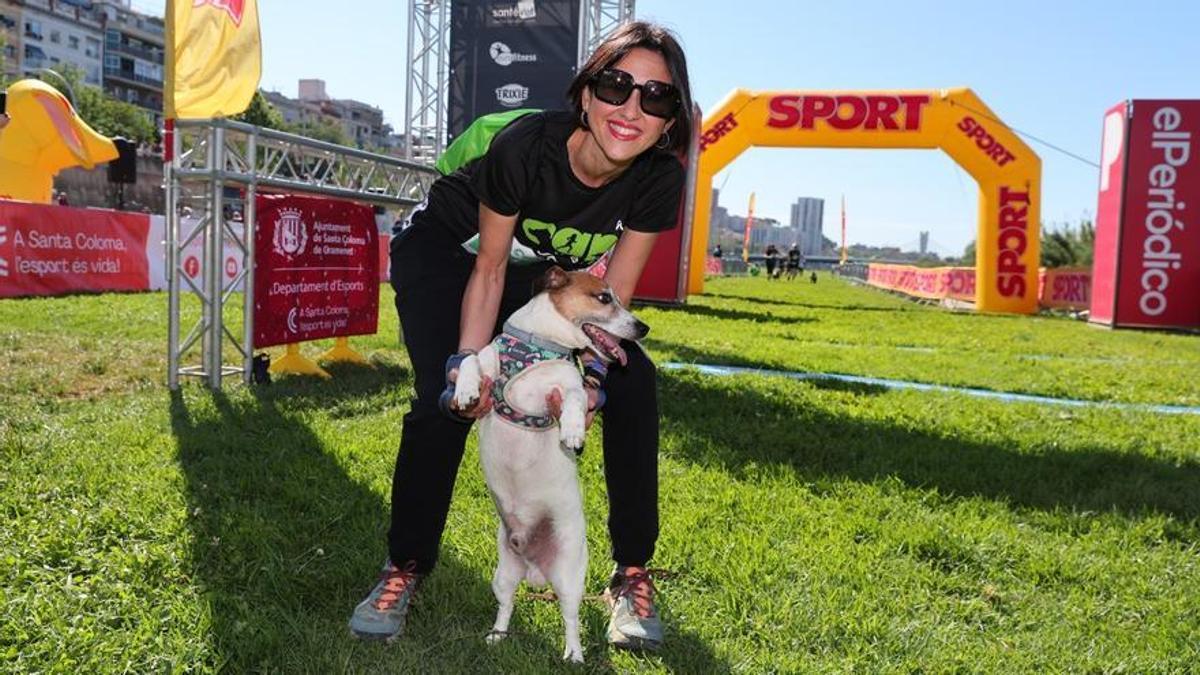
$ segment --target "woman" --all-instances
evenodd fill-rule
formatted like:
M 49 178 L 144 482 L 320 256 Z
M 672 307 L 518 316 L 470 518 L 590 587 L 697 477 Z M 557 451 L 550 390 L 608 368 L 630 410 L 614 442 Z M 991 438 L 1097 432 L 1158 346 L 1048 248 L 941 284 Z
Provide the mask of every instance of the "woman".
M 487 399 L 471 410 L 449 410 L 449 380 L 462 356 L 486 345 L 499 332 L 505 318 L 530 299 L 532 282 L 554 264 L 570 269 L 585 268 L 607 254 L 606 279 L 621 300 L 628 302 L 659 232 L 675 226 L 685 172 L 674 155 L 687 145 L 693 124 L 685 56 L 673 35 L 660 27 L 637 21 L 620 28 L 598 48 L 567 90 L 573 110 L 532 113 L 516 119 L 496 135 L 485 154 L 437 181 L 406 229 L 393 239 L 391 276 L 405 343 L 413 365 L 416 396 L 404 421 L 393 483 L 389 555 L 378 584 L 355 610 L 349 626 L 359 637 L 391 639 L 399 635 L 416 586 L 434 565 L 471 419 L 487 412 Z M 646 569 L 658 534 L 657 493 L 658 417 L 654 366 L 638 347 L 628 345 L 629 363 L 604 374 L 602 365 L 587 374 L 595 388 L 588 401 L 606 400 L 603 448 L 610 505 L 609 527 L 616 566 L 608 591 L 614 609 L 608 635 L 617 646 L 655 648 L 661 643 L 662 629 L 653 601 L 654 588 Z

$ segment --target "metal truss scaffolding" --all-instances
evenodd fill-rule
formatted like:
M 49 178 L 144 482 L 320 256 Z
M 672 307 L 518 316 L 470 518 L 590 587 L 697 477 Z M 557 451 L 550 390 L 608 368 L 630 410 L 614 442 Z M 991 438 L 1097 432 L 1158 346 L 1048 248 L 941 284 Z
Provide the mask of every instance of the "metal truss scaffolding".
M 406 158 L 431 165 L 440 154 L 445 142 L 446 112 L 448 95 L 447 82 L 449 66 L 450 0 L 413 0 L 409 13 L 408 32 L 408 50 L 409 66 L 406 79 L 405 127 Z M 635 0 L 580 0 L 580 22 L 578 63 L 583 64 L 603 38 L 620 25 L 634 19 Z
M 445 114 L 447 94 L 448 49 L 450 25 L 449 17 L 450 0 L 415 0 L 410 8 L 408 26 L 408 46 L 409 66 L 406 79 L 405 134 L 406 158 L 431 165 L 441 153 L 445 136 Z
M 259 190 L 338 197 L 398 209 L 402 215 L 423 201 L 437 173 L 429 166 L 237 122 L 218 120 L 177 120 L 170 144 L 172 160 L 166 165 L 166 266 L 169 298 L 168 319 L 168 386 L 178 390 L 181 376 L 202 377 L 212 389 L 220 389 L 223 375 L 240 374 L 248 384 L 252 377 L 253 349 L 255 198 Z M 200 315 L 186 336 L 181 338 L 184 289 L 199 299 Z M 239 288 L 243 291 L 241 336 L 226 326 L 225 313 Z M 241 254 L 240 274 L 227 280 L 223 250 L 227 241 Z M 200 242 L 199 267 L 184 270 L 185 251 L 195 249 L 194 242 Z M 199 365 L 184 365 L 185 358 L 198 341 L 201 354 Z M 226 337 L 232 350 L 226 351 Z
M 605 37 L 619 26 L 633 20 L 635 8 L 635 0 L 582 0 L 581 5 L 580 38 L 579 45 L 578 64 L 582 65 Z

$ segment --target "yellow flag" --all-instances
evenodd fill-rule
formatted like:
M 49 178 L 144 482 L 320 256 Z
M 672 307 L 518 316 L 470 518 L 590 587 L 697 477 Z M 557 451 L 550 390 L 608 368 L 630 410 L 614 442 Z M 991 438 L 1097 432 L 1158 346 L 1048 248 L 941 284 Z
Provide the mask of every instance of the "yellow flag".
M 164 88 L 164 113 L 168 119 L 193 119 L 235 115 L 244 111 L 249 105 L 261 79 L 261 43 L 256 0 L 168 0 L 166 14 L 166 80 Z

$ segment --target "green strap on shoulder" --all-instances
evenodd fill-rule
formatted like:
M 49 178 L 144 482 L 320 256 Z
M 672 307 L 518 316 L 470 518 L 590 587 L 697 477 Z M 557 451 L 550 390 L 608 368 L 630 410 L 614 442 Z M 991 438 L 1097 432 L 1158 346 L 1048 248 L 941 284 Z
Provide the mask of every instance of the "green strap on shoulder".
M 436 161 L 435 167 L 442 175 L 448 175 L 486 153 L 494 137 L 505 127 L 514 120 L 531 113 L 541 112 L 537 109 L 518 109 L 485 115 L 478 118 L 460 135 L 455 139 Z

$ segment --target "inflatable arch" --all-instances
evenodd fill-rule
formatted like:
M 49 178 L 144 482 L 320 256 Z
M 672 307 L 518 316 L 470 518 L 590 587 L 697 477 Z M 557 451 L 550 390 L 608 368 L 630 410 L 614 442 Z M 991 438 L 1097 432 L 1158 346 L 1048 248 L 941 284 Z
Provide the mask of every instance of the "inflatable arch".
M 1039 157 L 998 119 L 969 88 L 935 91 L 812 92 L 804 91 L 752 92 L 736 89 L 703 121 L 690 259 L 705 260 L 710 217 L 713 176 L 750 146 L 787 147 L 941 149 L 975 178 L 980 188 L 976 254 L 976 308 L 981 311 L 1032 313 L 1037 310 L 1041 163 Z M 692 265 L 689 273 L 688 292 L 702 292 L 704 265 Z

